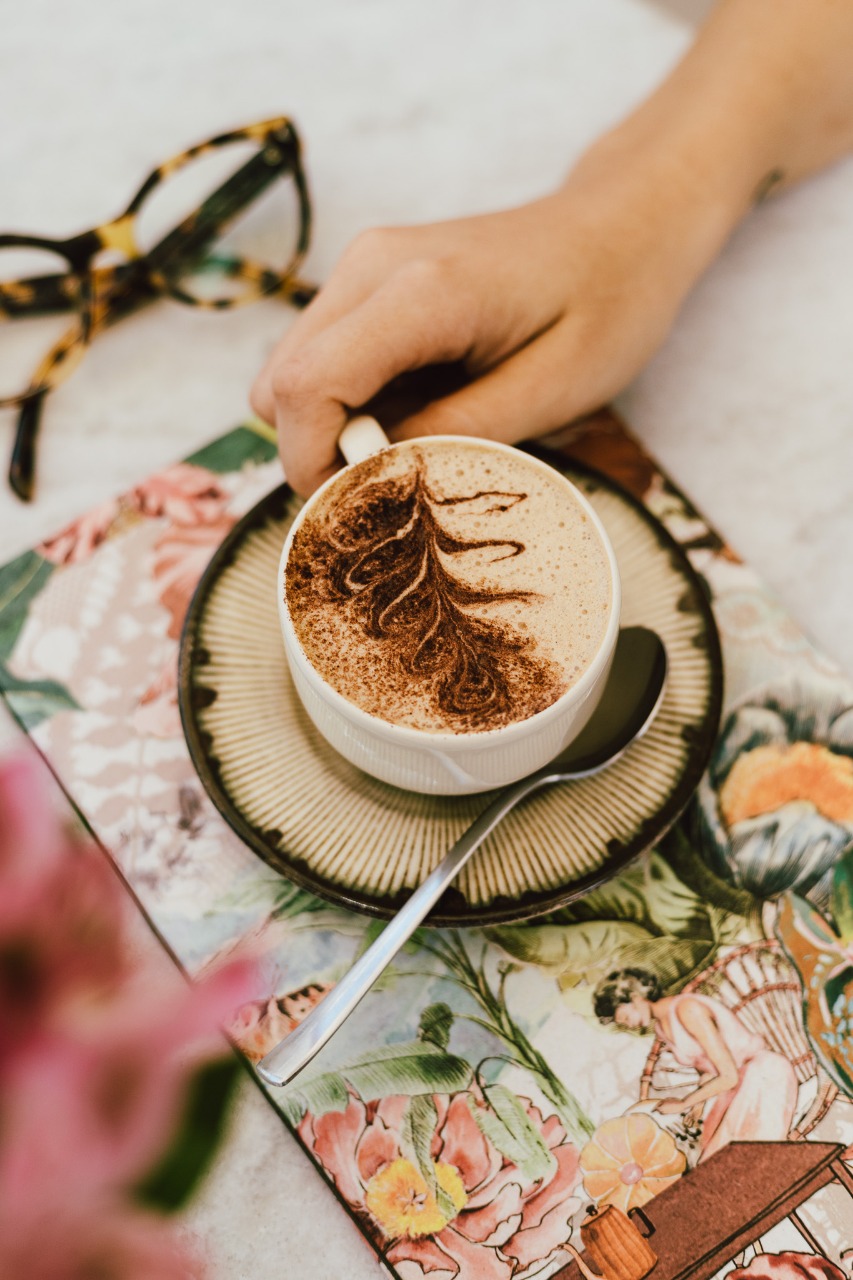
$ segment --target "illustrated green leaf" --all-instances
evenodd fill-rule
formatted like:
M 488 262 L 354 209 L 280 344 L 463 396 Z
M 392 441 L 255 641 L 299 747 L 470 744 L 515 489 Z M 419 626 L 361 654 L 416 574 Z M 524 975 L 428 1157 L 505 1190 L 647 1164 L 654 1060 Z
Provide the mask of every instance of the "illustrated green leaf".
M 357 960 L 385 930 L 387 922 L 383 920 L 371 920 L 366 923 L 359 921 L 359 930 L 361 941 L 354 959 Z M 374 992 L 393 990 L 398 984 L 400 977 L 400 969 L 399 962 L 388 966 L 371 987 Z M 399 949 L 397 955 L 398 959 L 404 955 L 415 956 L 420 949 L 417 936 L 420 931 L 416 931 Z M 344 932 L 346 917 L 353 913 L 343 912 L 344 926 L 340 931 Z
M 240 882 L 217 898 L 216 905 L 217 910 L 247 911 L 257 908 L 266 908 L 271 920 L 290 919 L 308 913 L 313 914 L 332 910 L 328 903 L 280 876 L 257 875 Z M 350 914 L 339 911 L 341 917 Z
M 578 902 L 563 909 L 559 914 L 559 923 L 587 922 L 593 920 L 610 920 L 637 924 L 652 933 L 686 937 L 698 935 L 708 936 L 708 916 L 706 904 L 694 890 L 684 883 L 660 853 L 653 850 L 646 858 L 640 861 L 619 877 L 594 890 Z
M 457 1210 L 450 1195 L 438 1184 L 435 1165 L 431 1152 L 432 1142 L 438 1122 L 438 1111 L 431 1096 L 422 1094 L 412 1097 L 407 1105 L 401 1126 L 400 1145 L 401 1154 L 410 1161 L 420 1172 L 428 1189 L 435 1198 L 440 1212 L 449 1220 L 456 1216 Z
M 299 1078 L 298 1086 L 284 1091 L 279 1100 L 288 1099 L 286 1111 L 289 1119 L 295 1114 L 295 1124 L 307 1110 L 316 1116 L 332 1110 L 343 1111 L 348 1101 L 346 1082 L 367 1102 L 390 1096 L 458 1092 L 469 1085 L 473 1073 L 469 1064 L 429 1042 L 419 1040 L 375 1049 L 331 1072 L 303 1073 Z
M 297 1127 L 308 1109 L 308 1105 L 303 1095 L 295 1092 L 291 1093 L 286 1090 L 278 1092 L 275 1101 L 287 1121 L 293 1128 Z M 314 1112 L 314 1114 L 323 1114 L 323 1112 Z
M 676 987 L 711 959 L 718 944 L 712 928 L 707 928 L 691 939 L 653 933 L 633 923 L 603 920 L 562 926 L 555 925 L 497 928 L 489 931 L 491 939 L 518 959 L 537 965 L 553 975 L 562 991 L 584 984 L 594 986 L 611 972 L 630 967 L 643 968 L 655 974 L 664 988 Z
M 684 983 L 707 966 L 712 960 L 718 945 L 712 940 L 705 938 L 693 940 L 661 937 L 630 945 L 624 949 L 615 968 L 638 968 L 655 975 L 665 992 L 680 990 Z M 608 976 L 602 972 L 601 977 Z
M 341 1072 L 362 1097 L 367 1101 L 398 1094 L 409 1095 L 420 1093 L 452 1093 L 466 1088 L 470 1083 L 472 1071 L 468 1063 L 430 1043 L 421 1040 L 402 1044 L 387 1046 L 340 1068 Z
M 307 913 L 324 913 L 329 911 L 329 903 L 291 882 L 279 877 L 274 896 L 271 918 L 275 920 L 288 920 Z
M 708 912 L 705 905 L 693 890 L 685 884 L 658 851 L 652 851 L 645 868 L 645 898 L 651 921 L 661 933 L 683 938 L 710 937 Z
M 844 852 L 834 867 L 831 900 L 831 908 L 839 936 L 845 945 L 853 940 L 853 843 Z
M 79 709 L 79 705 L 68 690 L 56 681 L 50 680 L 31 681 L 19 680 L 0 664 L 0 691 L 5 697 L 12 712 L 26 730 L 30 731 L 43 721 L 48 720 L 61 711 Z
M 749 890 L 736 887 L 716 875 L 689 837 L 683 823 L 678 823 L 670 831 L 661 845 L 661 853 L 668 865 L 681 882 L 693 891 L 699 901 L 717 911 L 744 918 L 757 915 L 760 911 L 760 900 Z
M 554 974 L 564 986 L 575 985 L 581 981 L 594 982 L 614 969 L 622 967 L 621 958 L 626 949 L 636 944 L 647 942 L 655 936 L 637 924 L 608 920 L 592 920 L 582 924 L 511 927 L 500 927 L 489 930 L 489 937 L 515 958 L 539 966 Z
M 507 1088 L 499 1083 L 484 1087 L 484 1094 L 490 1109 L 478 1106 L 472 1096 L 467 1102 L 478 1128 L 499 1152 L 516 1166 L 527 1181 L 534 1182 L 553 1174 L 557 1166 L 556 1159 L 530 1118 L 521 1100 Z
M 401 1154 L 411 1161 L 419 1168 L 431 1190 L 435 1191 L 435 1172 L 431 1152 L 432 1141 L 438 1122 L 438 1112 L 431 1095 L 421 1094 L 412 1097 L 407 1105 L 401 1126 L 400 1141 Z
M 206 445 L 188 457 L 186 461 L 219 474 L 238 471 L 247 463 L 263 463 L 271 460 L 276 456 L 277 447 L 274 441 L 247 426 L 240 426 Z
M 208 1168 L 222 1137 L 235 1090 L 243 1069 L 236 1056 L 229 1056 L 204 1065 L 195 1073 L 188 1090 L 181 1120 L 168 1149 L 155 1166 L 134 1188 L 135 1198 L 146 1206 L 162 1212 L 173 1212 L 181 1208 L 188 1199 Z
M 449 1042 L 451 1028 L 454 1020 L 454 1013 L 446 1003 L 440 1002 L 429 1006 L 422 1012 L 419 1025 L 418 1035 L 420 1039 L 434 1044 L 442 1049 L 446 1049 Z
M 7 659 L 11 654 L 26 618 L 29 605 L 42 590 L 54 569 L 54 565 L 33 551 L 28 551 L 0 568 L 0 659 Z
M 349 1104 L 350 1098 L 344 1078 L 338 1072 L 324 1072 L 312 1076 L 304 1074 L 300 1076 L 298 1086 L 282 1090 L 277 1099 L 289 1120 L 295 1125 L 299 1122 L 306 1111 L 318 1116 L 331 1112 L 344 1112 Z
M 638 866 L 633 866 L 620 876 L 595 889 L 578 901 L 548 915 L 548 922 L 561 925 L 586 922 L 592 920 L 610 920 L 637 924 L 648 930 L 652 925 L 644 890 L 644 878 Z

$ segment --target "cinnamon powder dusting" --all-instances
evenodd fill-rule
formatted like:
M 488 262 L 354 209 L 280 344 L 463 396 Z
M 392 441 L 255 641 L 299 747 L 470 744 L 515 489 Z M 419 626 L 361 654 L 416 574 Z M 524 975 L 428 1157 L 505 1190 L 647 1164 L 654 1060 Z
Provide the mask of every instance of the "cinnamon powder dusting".
M 432 731 L 479 732 L 525 719 L 554 702 L 568 686 L 563 670 L 538 652 L 531 637 L 488 610 L 493 606 L 515 601 L 514 618 L 538 595 L 535 591 L 501 588 L 479 572 L 474 581 L 457 567 L 467 552 L 485 552 L 487 565 L 526 554 L 524 541 L 467 536 L 462 531 L 466 509 L 476 513 L 476 524 L 527 499 L 527 493 L 488 489 L 456 496 L 437 494 L 428 482 L 423 457 L 413 448 L 409 468 L 389 475 L 381 453 L 356 467 L 296 532 L 286 569 L 287 604 L 301 645 L 323 678 L 351 701 L 386 720 Z M 445 513 L 451 508 L 460 514 L 451 533 Z

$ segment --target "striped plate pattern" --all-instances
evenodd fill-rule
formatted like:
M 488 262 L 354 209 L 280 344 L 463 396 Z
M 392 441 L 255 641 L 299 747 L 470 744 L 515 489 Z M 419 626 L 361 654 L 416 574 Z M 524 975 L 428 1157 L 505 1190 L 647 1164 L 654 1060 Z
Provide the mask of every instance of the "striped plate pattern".
M 187 618 L 181 648 L 179 689 L 182 719 L 192 758 L 209 795 L 230 824 L 262 858 L 304 887 L 339 904 L 383 916 L 391 915 L 486 805 L 488 795 L 446 798 L 404 792 L 371 778 L 337 756 L 308 720 L 291 685 L 280 636 L 276 597 L 276 571 L 284 538 L 298 502 L 284 485 L 246 515 L 220 547 L 200 584 Z M 472 858 L 429 921 L 434 924 L 492 923 L 530 918 L 566 903 L 615 873 L 662 834 L 684 808 L 705 767 L 719 720 L 722 672 L 716 628 L 700 582 L 679 547 L 641 504 L 602 476 L 573 464 L 560 468 L 590 497 L 612 539 L 622 575 L 624 625 L 642 623 L 658 631 L 668 651 L 669 673 L 663 706 L 650 730 L 615 765 L 597 777 L 548 788 L 517 807 Z

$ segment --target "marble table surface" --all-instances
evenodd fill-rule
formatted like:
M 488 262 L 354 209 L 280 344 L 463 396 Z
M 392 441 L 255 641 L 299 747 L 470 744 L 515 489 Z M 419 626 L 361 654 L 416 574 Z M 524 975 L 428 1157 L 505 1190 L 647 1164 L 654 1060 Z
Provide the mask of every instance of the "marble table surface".
M 704 0 L 455 0 L 317 0 L 248 0 L 218 7 L 198 0 L 79 0 L 73 7 L 51 0 L 5 1 L 0 49 L 0 227 L 66 236 L 117 213 L 154 163 L 217 131 L 286 111 L 301 127 L 316 214 L 308 274 L 321 281 L 353 234 L 371 225 L 449 217 L 506 206 L 548 191 L 592 138 L 638 100 L 679 56 L 707 4 Z M 665 346 L 616 403 L 626 420 L 714 524 L 754 567 L 816 644 L 853 677 L 853 310 L 852 163 L 851 159 L 752 213 L 687 301 Z M 229 314 L 201 313 L 164 301 L 100 337 L 80 369 L 48 402 L 42 438 L 37 498 L 27 507 L 0 491 L 0 549 L 7 560 L 102 499 L 199 446 L 246 416 L 249 382 L 290 317 L 279 302 L 266 302 Z M 187 1217 L 185 1229 L 205 1246 L 215 1278 L 281 1273 L 295 1278 L 363 1280 L 378 1273 L 375 1258 L 259 1092 L 248 1082 L 217 1165 Z M 12 414 L 0 413 L 0 439 L 11 442 Z M 18 733 L 4 723 L 0 746 L 14 747 Z

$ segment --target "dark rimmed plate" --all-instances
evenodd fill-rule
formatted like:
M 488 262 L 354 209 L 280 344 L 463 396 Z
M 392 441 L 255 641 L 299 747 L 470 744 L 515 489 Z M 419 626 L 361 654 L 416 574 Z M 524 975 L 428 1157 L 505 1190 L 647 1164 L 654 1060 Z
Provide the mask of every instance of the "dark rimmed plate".
M 284 484 L 256 505 L 225 538 L 201 579 L 186 618 L 180 651 L 179 702 L 188 747 L 201 781 L 219 811 L 245 842 L 273 867 L 303 887 L 339 905 L 386 918 L 392 915 L 488 802 L 487 794 L 453 798 L 416 795 L 374 780 L 340 758 L 312 726 L 292 688 L 280 635 L 276 596 L 277 568 L 283 541 L 300 502 Z M 551 455 L 549 459 L 585 493 L 596 508 L 613 542 L 623 579 L 623 624 L 643 624 L 658 630 L 668 650 L 669 674 L 663 706 L 651 730 L 603 775 L 542 791 L 512 812 L 473 857 L 429 920 L 430 924 L 460 926 L 525 920 L 558 908 L 617 873 L 666 831 L 683 809 L 704 771 L 718 726 L 722 693 L 722 665 L 717 631 L 703 586 L 676 542 L 642 504 L 602 474 Z

